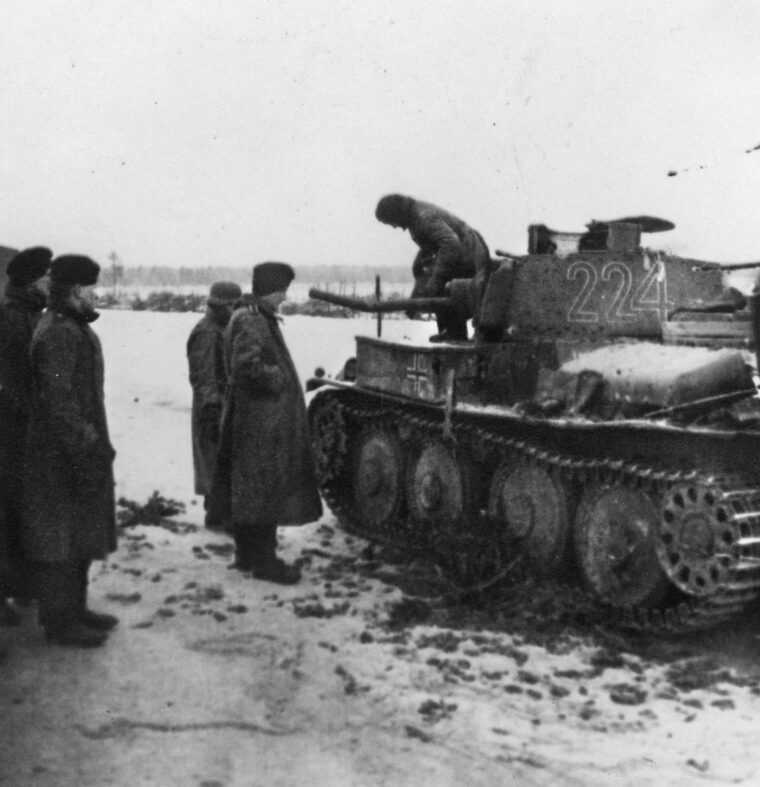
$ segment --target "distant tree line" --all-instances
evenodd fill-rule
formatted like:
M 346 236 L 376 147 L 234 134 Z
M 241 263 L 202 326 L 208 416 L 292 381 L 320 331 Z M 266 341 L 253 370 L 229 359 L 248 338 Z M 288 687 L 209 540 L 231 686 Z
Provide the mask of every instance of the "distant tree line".
M 96 297 L 96 304 L 99 309 L 115 309 L 139 311 L 170 312 L 202 312 L 206 307 L 207 293 L 181 293 L 170 290 L 156 290 L 149 293 L 144 298 L 139 295 L 130 295 L 104 290 Z M 310 298 L 303 302 L 286 301 L 281 307 L 282 314 L 297 314 L 311 316 L 336 317 L 352 317 L 365 312 L 358 312 L 346 307 L 338 306 Z M 397 299 L 405 296 L 402 292 L 395 291 L 386 295 L 386 299 Z M 367 301 L 372 298 L 364 296 L 363 300 Z
M 172 287 L 209 285 L 216 281 L 223 280 L 233 281 L 245 286 L 250 285 L 251 267 L 213 266 L 194 267 L 140 266 L 105 265 L 102 270 L 99 282 L 102 287 Z M 380 275 L 383 282 L 409 285 L 412 281 L 411 266 L 394 266 L 375 269 L 357 265 L 315 265 L 311 266 L 294 266 L 297 281 L 308 283 L 333 282 L 360 282 L 372 281 L 376 275 Z

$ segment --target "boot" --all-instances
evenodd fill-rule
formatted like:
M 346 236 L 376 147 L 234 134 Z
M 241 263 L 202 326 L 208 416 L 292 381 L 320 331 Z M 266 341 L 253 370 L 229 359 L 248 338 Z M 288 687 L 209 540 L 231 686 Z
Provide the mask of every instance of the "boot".
M 258 526 L 254 532 L 258 532 L 260 546 L 254 554 L 254 561 L 252 571 L 254 578 L 285 585 L 297 584 L 301 577 L 300 570 L 295 566 L 287 563 L 276 556 L 277 538 L 277 525 L 268 523 Z
M 209 497 L 207 494 L 204 498 L 204 507 L 205 511 L 204 524 L 206 528 L 212 531 L 222 533 L 230 533 L 232 532 L 229 521 L 223 518 L 219 518 L 217 514 L 210 510 Z
M 301 573 L 297 566 L 290 564 L 275 556 L 255 566 L 252 572 L 254 578 L 279 584 L 286 585 L 293 585 L 298 583 L 301 577 Z
M 45 627 L 45 637 L 49 643 L 67 646 L 88 648 L 101 646 L 105 643 L 107 636 L 105 632 L 86 627 L 75 615 L 67 614 L 59 616 L 58 622 L 49 624 Z
M 256 546 L 254 540 L 255 534 L 250 524 L 242 523 L 236 523 L 233 527 L 233 532 L 235 544 L 235 557 L 229 568 L 245 572 L 253 570 L 253 554 Z
M 18 610 L 13 606 L 7 598 L 0 601 L 0 627 L 14 627 L 19 626 L 22 622 L 22 617 Z
M 99 613 L 89 609 L 87 601 L 88 589 L 88 577 L 90 565 L 90 561 L 81 561 L 76 564 L 75 571 L 77 621 L 89 629 L 99 632 L 107 632 L 114 628 L 119 622 L 118 617 L 105 613 Z
M 79 618 L 79 622 L 90 629 L 101 632 L 106 632 L 111 630 L 118 624 L 119 620 L 116 616 L 105 613 L 99 613 L 86 608 L 80 611 Z
M 212 519 L 207 513 L 204 520 L 204 524 L 207 529 L 219 533 L 230 533 L 230 527 L 228 521 Z
M 245 556 L 237 551 L 236 552 L 233 562 L 228 565 L 228 569 L 233 570 L 237 570 L 243 572 L 250 572 L 253 567 L 249 556 Z

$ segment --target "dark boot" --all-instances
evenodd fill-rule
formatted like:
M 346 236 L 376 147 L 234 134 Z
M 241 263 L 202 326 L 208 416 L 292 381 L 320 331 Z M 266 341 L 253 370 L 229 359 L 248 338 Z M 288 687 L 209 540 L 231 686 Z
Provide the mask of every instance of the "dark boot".
M 452 307 L 441 309 L 436 315 L 438 332 L 428 340 L 434 342 L 442 342 L 467 340 L 468 336 L 467 318 Z
M 38 599 L 38 612 L 39 624 L 45 628 L 56 625 L 59 621 L 59 614 L 68 609 L 77 609 L 81 592 L 78 574 L 73 564 L 61 560 L 61 562 L 53 562 L 37 563 L 35 567 L 35 593 Z
M 22 617 L 18 610 L 15 607 L 8 599 L 2 599 L 0 602 L 0 627 L 12 627 L 19 626 L 22 621 Z
M 228 568 L 246 572 L 252 570 L 253 566 L 253 554 L 256 549 L 255 535 L 250 524 L 246 523 L 236 523 L 233 528 L 233 533 L 235 544 L 235 557 L 233 562 Z
M 210 498 L 208 494 L 204 498 L 204 508 L 206 512 L 205 514 L 204 523 L 206 528 L 215 532 L 226 533 L 231 533 L 232 530 L 228 521 L 222 518 L 219 518 L 215 512 L 210 510 Z
M 106 633 L 86 626 L 79 620 L 77 614 L 71 610 L 66 613 L 60 614 L 56 623 L 49 623 L 45 627 L 45 639 L 52 644 L 85 648 L 102 646 L 105 642 L 107 637 Z
M 120 622 L 116 616 L 105 613 L 99 613 L 89 609 L 87 603 L 88 575 L 91 561 L 83 561 L 76 564 L 76 582 L 78 621 L 86 627 L 99 632 L 108 632 Z
M 301 578 L 301 573 L 297 566 L 290 564 L 275 556 L 267 561 L 255 566 L 252 573 L 254 578 L 279 584 L 288 585 L 293 585 L 298 583 Z
M 106 632 L 111 630 L 118 624 L 119 620 L 116 616 L 106 613 L 99 613 L 86 608 L 80 612 L 79 619 L 81 623 L 90 629 L 101 632 Z
M 301 577 L 300 570 L 295 566 L 287 563 L 276 556 L 277 538 L 276 525 L 270 524 L 257 526 L 260 540 L 260 547 L 254 555 L 254 562 L 252 572 L 254 578 L 285 585 L 297 584 Z

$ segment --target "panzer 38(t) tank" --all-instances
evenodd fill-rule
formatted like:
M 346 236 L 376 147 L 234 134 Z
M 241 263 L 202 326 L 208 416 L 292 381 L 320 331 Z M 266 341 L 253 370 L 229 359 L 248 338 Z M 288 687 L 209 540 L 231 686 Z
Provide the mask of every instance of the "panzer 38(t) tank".
M 487 278 L 451 281 L 448 298 L 369 303 L 313 291 L 310 295 L 367 311 L 434 310 L 446 303 L 473 317 L 476 338 L 467 342 L 415 345 L 357 336 L 355 381 L 325 380 L 308 406 L 322 495 L 344 525 L 369 537 L 421 550 L 475 584 L 502 577 L 518 563 L 539 577 L 572 576 L 602 601 L 642 622 L 701 627 L 722 621 L 749 606 L 760 594 L 760 403 L 755 381 L 760 320 L 753 295 L 746 297 L 725 284 L 725 270 L 718 264 L 668 255 L 640 246 L 641 233 L 670 229 L 670 222 L 643 216 L 609 222 L 592 222 L 585 233 L 558 233 L 538 224 L 529 228 L 529 254 L 495 260 Z

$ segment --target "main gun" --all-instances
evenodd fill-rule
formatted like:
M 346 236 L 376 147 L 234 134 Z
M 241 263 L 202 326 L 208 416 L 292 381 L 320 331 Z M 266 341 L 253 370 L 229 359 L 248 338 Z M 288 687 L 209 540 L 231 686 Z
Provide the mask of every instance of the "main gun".
M 382 301 L 376 298 L 370 300 L 359 298 L 339 295 L 320 290 L 312 287 L 308 293 L 310 298 L 322 301 L 357 311 L 380 314 L 409 311 L 422 312 L 433 312 L 443 308 L 455 305 L 454 299 L 446 297 L 407 298 Z

